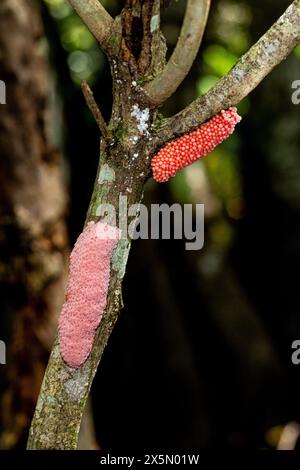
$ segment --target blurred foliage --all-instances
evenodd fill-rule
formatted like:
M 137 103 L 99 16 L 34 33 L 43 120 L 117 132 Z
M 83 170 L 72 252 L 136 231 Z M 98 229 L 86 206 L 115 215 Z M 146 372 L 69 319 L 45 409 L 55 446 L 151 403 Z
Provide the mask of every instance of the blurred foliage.
M 294 51 L 294 54 L 297 56 L 295 57 L 299 57 L 300 59 L 300 45 L 296 47 Z
M 62 45 L 68 53 L 68 64 L 72 78 L 78 86 L 83 79 L 87 80 L 92 84 L 96 81 L 104 66 L 104 56 L 98 46 L 96 41 L 66 0 L 44 0 L 49 10 L 49 12 L 57 22 L 59 30 Z

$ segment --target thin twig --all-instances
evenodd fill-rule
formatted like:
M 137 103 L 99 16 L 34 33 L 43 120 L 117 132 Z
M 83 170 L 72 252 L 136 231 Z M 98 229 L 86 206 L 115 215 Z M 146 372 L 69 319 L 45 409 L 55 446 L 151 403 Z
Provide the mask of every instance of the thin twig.
M 101 132 L 102 136 L 106 142 L 110 142 L 112 141 L 112 137 L 100 110 L 96 102 L 92 91 L 87 82 L 87 81 L 83 80 L 81 84 L 81 88 L 87 104 L 96 121 L 99 128 Z
M 178 42 L 174 51 L 164 70 L 154 80 L 147 84 L 144 88 L 148 96 L 151 103 L 157 106 L 162 104 L 168 98 L 173 94 L 189 72 L 198 53 L 206 26 L 211 2 L 210 0 L 188 0 L 185 16 Z

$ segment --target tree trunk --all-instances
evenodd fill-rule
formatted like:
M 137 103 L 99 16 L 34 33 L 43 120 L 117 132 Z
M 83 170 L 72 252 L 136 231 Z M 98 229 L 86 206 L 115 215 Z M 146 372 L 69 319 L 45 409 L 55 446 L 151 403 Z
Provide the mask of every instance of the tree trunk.
M 2 448 L 13 448 L 24 443 L 44 372 L 49 350 L 53 341 L 57 316 L 64 298 L 68 245 L 65 217 L 66 213 L 66 193 L 62 176 L 61 159 L 58 151 L 52 143 L 49 121 L 49 87 L 47 62 L 41 51 L 43 30 L 37 4 L 31 0 L 2 0 L 0 6 L 0 64 L 1 78 L 6 84 L 7 104 L 0 106 L 0 307 L 9 331 L 7 365 L 5 369 L 6 387 L 2 400 L 1 420 L 3 429 L 0 442 Z

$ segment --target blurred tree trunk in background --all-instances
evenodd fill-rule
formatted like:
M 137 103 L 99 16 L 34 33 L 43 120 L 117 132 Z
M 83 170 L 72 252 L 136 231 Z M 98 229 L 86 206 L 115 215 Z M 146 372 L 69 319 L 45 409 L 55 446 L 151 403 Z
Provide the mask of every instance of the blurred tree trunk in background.
M 65 278 L 67 263 L 68 241 L 65 221 L 66 209 L 66 192 L 62 177 L 61 158 L 52 140 L 49 123 L 49 87 L 47 61 L 41 52 L 43 43 L 43 28 L 37 3 L 31 0 L 2 0 L 0 6 L 0 73 L 7 86 L 7 104 L 0 107 L 0 279 L 1 339 L 7 340 L 7 365 L 2 367 L 1 372 L 4 376 L 5 386 L 2 391 L 0 444 L 2 448 L 21 447 L 26 439 L 28 428 L 43 376 L 48 354 L 53 338 L 57 316 L 64 298 Z

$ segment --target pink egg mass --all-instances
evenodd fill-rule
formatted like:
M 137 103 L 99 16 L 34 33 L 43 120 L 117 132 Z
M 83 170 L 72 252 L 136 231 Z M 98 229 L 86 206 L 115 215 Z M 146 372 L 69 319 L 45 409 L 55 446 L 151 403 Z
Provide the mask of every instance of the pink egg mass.
M 66 299 L 61 312 L 59 323 L 59 341 L 61 354 L 65 362 L 72 368 L 77 368 L 82 365 L 89 355 L 94 341 L 96 330 L 100 323 L 105 308 L 110 275 L 110 266 L 112 253 L 121 236 L 119 229 L 102 222 L 90 222 L 78 238 L 70 257 L 70 271 Z
M 236 107 L 232 107 L 226 110 L 223 110 L 218 114 L 194 131 L 170 142 L 161 149 L 154 157 L 151 162 L 153 173 L 153 178 L 159 182 L 166 182 L 179 171 L 199 159 L 205 156 L 233 133 L 236 124 L 240 122 L 241 118 L 238 114 Z

